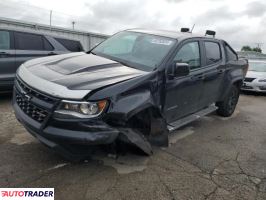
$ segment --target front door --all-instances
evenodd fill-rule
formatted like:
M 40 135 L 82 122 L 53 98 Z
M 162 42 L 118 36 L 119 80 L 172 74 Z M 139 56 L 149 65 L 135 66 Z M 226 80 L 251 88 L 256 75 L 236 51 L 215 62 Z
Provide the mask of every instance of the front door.
M 13 89 L 12 88 L 16 70 L 15 65 L 15 51 L 13 47 L 13 36 L 12 32 L 5 30 L 0 30 L 0 91 Z
M 200 96 L 202 89 L 202 73 L 199 71 L 202 65 L 202 61 L 201 57 L 202 57 L 200 49 L 200 44 L 198 40 L 191 40 L 184 43 L 178 48 L 176 53 L 171 63 L 172 67 L 176 63 L 185 63 L 189 64 L 190 68 L 190 75 L 183 77 L 174 77 L 167 80 L 166 85 L 166 96 L 164 109 L 164 113 L 167 119 L 167 122 L 170 123 L 176 120 L 186 116 L 195 112 L 198 110 L 198 105 Z

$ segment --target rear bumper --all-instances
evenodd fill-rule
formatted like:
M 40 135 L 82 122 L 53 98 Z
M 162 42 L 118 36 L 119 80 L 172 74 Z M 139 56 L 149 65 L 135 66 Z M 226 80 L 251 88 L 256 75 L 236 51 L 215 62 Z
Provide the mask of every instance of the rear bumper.
M 80 152 L 77 152 L 74 147 L 79 146 L 86 146 L 90 145 L 92 146 L 104 144 L 110 144 L 114 142 L 117 138 L 119 134 L 119 131 L 105 123 L 102 119 L 89 119 L 85 120 L 75 119 L 58 119 L 54 118 L 52 112 L 44 122 L 40 123 L 33 119 L 22 110 L 16 101 L 16 92 L 19 92 L 14 88 L 13 99 L 13 106 L 15 113 L 17 119 L 28 131 L 30 133 L 47 146 L 53 149 L 64 156 L 71 159 L 79 157 Z

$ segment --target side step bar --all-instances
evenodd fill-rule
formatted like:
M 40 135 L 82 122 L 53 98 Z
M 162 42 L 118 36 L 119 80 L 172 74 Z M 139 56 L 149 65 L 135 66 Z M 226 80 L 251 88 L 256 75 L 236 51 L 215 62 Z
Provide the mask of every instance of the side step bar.
M 198 112 L 185 117 L 171 123 L 167 126 L 167 127 L 170 133 L 171 132 L 191 122 L 196 120 L 217 110 L 217 107 L 213 104 L 208 107 Z

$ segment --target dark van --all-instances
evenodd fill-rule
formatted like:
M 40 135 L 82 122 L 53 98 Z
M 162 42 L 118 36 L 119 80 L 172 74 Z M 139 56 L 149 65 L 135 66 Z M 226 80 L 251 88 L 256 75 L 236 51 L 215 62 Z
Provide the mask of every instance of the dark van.
M 13 30 L 9 29 L 4 29 L 0 28 L 0 92 L 6 92 L 12 90 L 15 74 L 18 67 L 24 62 L 31 59 L 46 56 L 56 55 L 73 52 L 79 52 L 83 51 L 83 47 L 79 41 L 56 37 L 38 33 Z

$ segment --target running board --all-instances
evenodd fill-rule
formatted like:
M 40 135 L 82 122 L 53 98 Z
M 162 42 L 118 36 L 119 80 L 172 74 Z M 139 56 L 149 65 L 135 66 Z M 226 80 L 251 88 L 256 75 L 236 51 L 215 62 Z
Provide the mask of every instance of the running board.
M 168 130 L 171 132 L 189 123 L 198 119 L 215 111 L 216 109 L 217 111 L 217 107 L 213 104 L 208 107 L 196 113 L 190 115 L 186 117 L 180 119 L 171 123 L 167 126 Z

